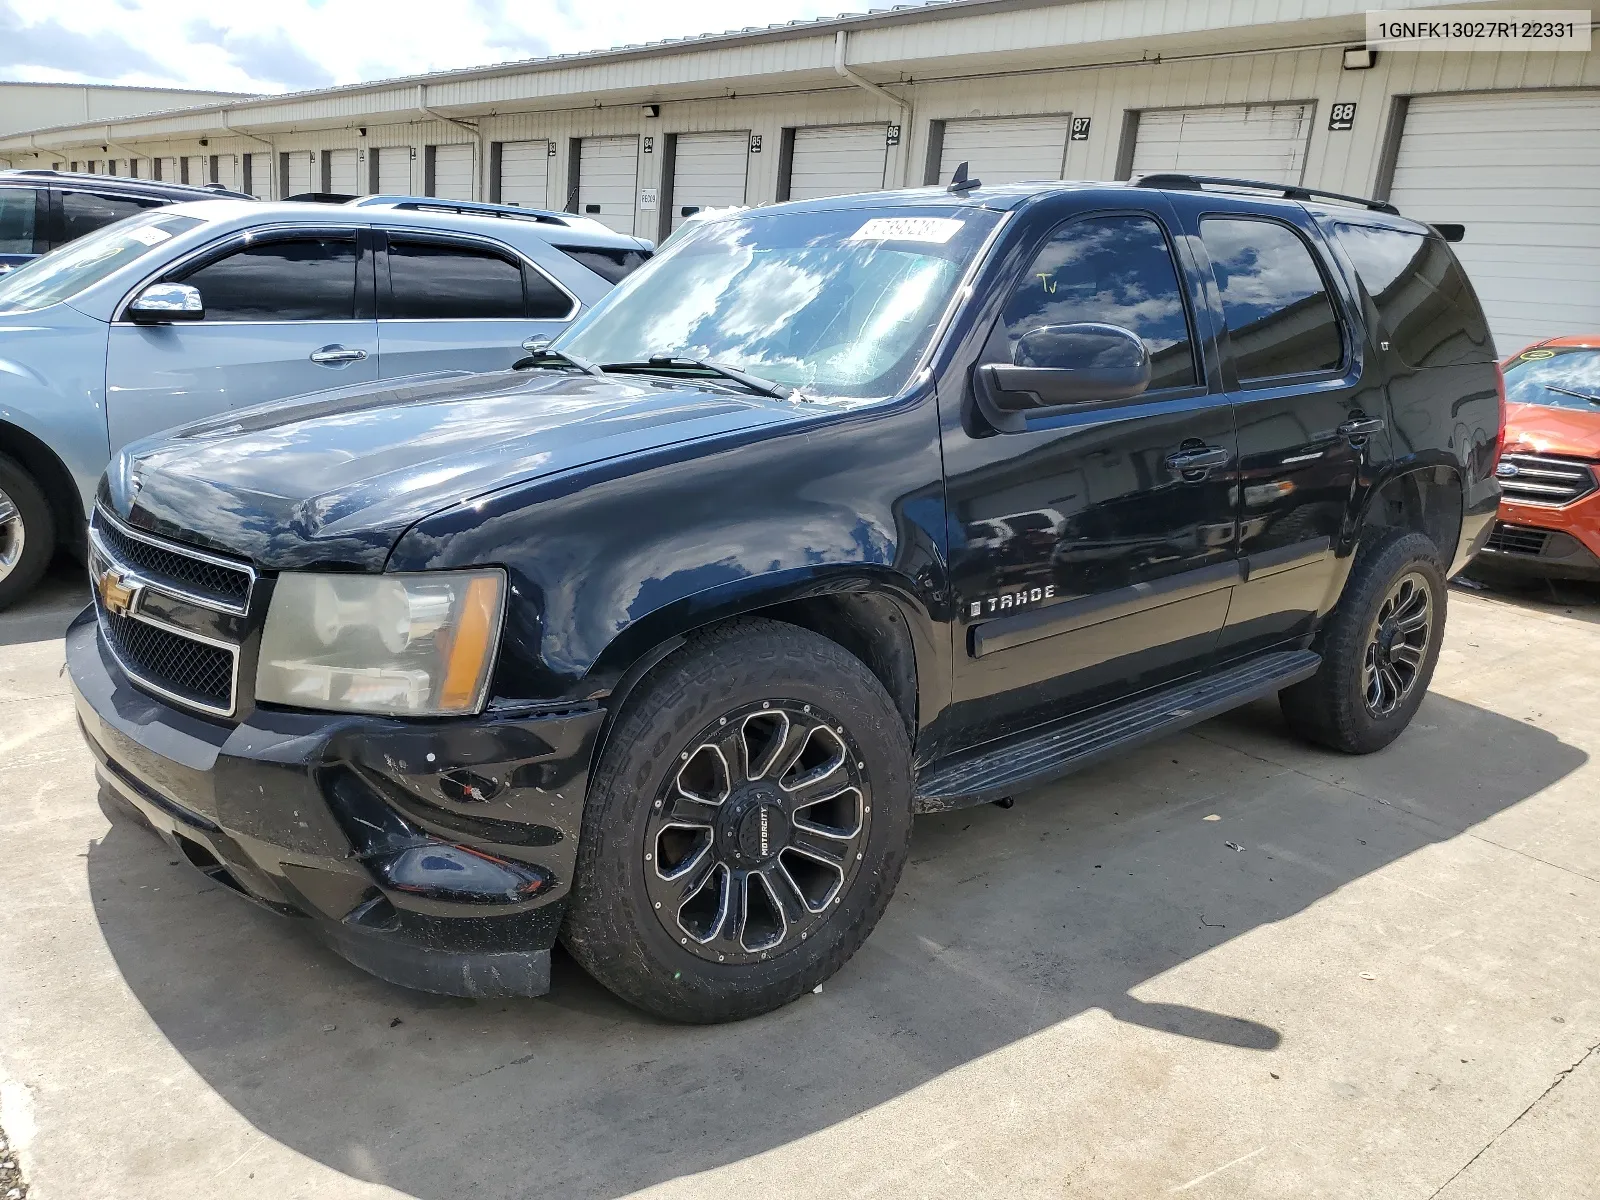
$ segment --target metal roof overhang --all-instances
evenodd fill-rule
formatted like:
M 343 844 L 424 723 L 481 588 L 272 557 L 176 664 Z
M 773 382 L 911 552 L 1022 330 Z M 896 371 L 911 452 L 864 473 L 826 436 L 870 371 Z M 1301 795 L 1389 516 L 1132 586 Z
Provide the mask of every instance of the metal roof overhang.
M 1172 0 L 949 0 L 937 4 L 654 44 L 454 71 L 222 104 L 211 104 L 107 122 L 63 126 L 0 138 L 0 153 L 85 146 L 102 142 L 164 142 L 237 134 L 256 135 L 427 120 L 421 106 L 452 119 L 848 87 L 834 69 L 835 36 L 847 33 L 851 69 L 882 84 L 1041 70 L 1142 63 L 1361 42 L 1366 8 L 1356 0 L 1283 0 L 1269 21 L 1251 20 L 1247 5 L 1231 11 Z M 1470 7 L 1502 7 L 1507 0 L 1493 0 Z

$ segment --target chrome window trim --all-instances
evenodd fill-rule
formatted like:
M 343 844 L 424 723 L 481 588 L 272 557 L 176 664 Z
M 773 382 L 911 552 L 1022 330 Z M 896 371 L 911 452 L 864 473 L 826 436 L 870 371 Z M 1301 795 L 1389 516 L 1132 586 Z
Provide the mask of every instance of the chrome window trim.
M 259 576 L 254 567 L 136 530 L 113 516 L 101 506 L 96 506 L 88 531 L 94 546 L 109 564 L 134 576 L 143 584 L 151 589 L 201 607 L 243 617 L 248 616 L 250 603 Z M 248 579 L 246 594 L 242 602 L 235 604 L 190 592 L 180 586 L 151 578 L 130 564 L 126 564 L 108 549 L 97 533 L 95 521 L 106 521 L 123 535 L 161 550 L 245 575 Z
M 242 327 L 261 326 L 279 328 L 306 328 L 335 325 L 373 325 L 373 318 L 361 317 L 327 319 L 323 318 L 309 319 L 262 320 L 258 319 L 244 320 L 208 319 L 198 322 L 182 322 L 183 327 L 190 330 L 199 329 L 221 328 L 236 329 Z M 121 322 L 124 327 L 134 326 L 133 322 Z
M 466 323 L 481 324 L 490 323 L 525 326 L 530 323 L 569 324 L 573 318 L 533 317 L 518 318 L 502 317 L 490 318 L 379 318 L 380 326 L 408 324 L 447 324 Z
M 499 251 L 515 258 L 525 266 L 536 271 L 568 298 L 572 306 L 564 317 L 422 318 L 407 318 L 377 317 L 380 325 L 396 321 L 439 322 L 460 322 L 498 320 L 509 321 L 573 321 L 582 309 L 582 301 L 562 282 L 516 247 L 477 233 L 427 229 L 376 224 L 372 227 L 385 235 L 386 239 L 398 237 L 402 242 L 409 237 L 419 241 L 445 244 L 464 243 Z

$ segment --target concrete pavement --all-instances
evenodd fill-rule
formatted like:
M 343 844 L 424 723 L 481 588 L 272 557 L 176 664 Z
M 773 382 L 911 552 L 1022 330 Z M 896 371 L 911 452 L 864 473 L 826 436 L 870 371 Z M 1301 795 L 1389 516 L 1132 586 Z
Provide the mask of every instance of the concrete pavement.
M 919 820 L 903 889 L 865 949 L 818 995 L 741 1026 L 693 1030 L 663 1025 L 624 1007 L 559 958 L 552 995 L 537 1002 L 470 1002 L 405 992 L 362 975 L 282 921 L 209 884 L 142 830 L 105 821 L 68 701 L 58 636 L 77 604 L 77 580 L 64 574 L 44 598 L 0 620 L 0 1116 L 39 1200 L 301 1197 L 790 1196 L 1380 1197 L 1384 1200 L 1600 1196 L 1600 605 L 1551 606 L 1455 591 L 1440 671 L 1414 727 L 1390 750 L 1359 760 L 1308 749 L 1285 734 L 1273 704 L 1257 705 L 1016 802 Z

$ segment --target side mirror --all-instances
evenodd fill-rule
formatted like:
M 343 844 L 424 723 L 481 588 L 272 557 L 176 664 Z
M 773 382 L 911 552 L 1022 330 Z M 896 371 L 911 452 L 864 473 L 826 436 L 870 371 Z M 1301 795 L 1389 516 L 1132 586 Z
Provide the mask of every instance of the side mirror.
M 524 351 L 529 355 L 537 355 L 549 348 L 552 338 L 540 335 L 534 335 L 529 337 L 521 344 Z
M 145 324 L 203 320 L 205 315 L 204 302 L 198 289 L 190 285 L 174 283 L 157 283 L 149 286 L 130 303 L 126 311 L 127 316 L 136 323 Z
M 1122 327 L 1097 323 L 1040 326 L 1021 337 L 1013 349 L 1013 365 L 989 364 L 979 369 L 991 403 L 1005 414 L 1061 405 L 1130 399 L 1144 393 L 1151 380 L 1151 364 L 1148 350 L 1140 336 Z

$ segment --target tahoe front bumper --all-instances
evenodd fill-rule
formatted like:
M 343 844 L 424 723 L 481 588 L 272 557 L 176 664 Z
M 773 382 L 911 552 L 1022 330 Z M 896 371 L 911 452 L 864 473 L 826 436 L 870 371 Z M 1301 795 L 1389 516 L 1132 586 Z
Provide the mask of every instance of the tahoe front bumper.
M 594 706 L 548 714 L 498 715 L 431 721 L 258 709 L 238 724 L 209 720 L 152 696 L 129 682 L 103 643 L 91 607 L 73 621 L 65 640 L 80 725 L 94 755 L 100 785 L 137 812 L 188 861 L 214 880 L 282 914 L 306 918 L 324 941 L 347 960 L 390 982 L 431 992 L 472 997 L 541 995 L 548 989 L 549 960 L 570 891 L 591 754 L 605 712 Z

